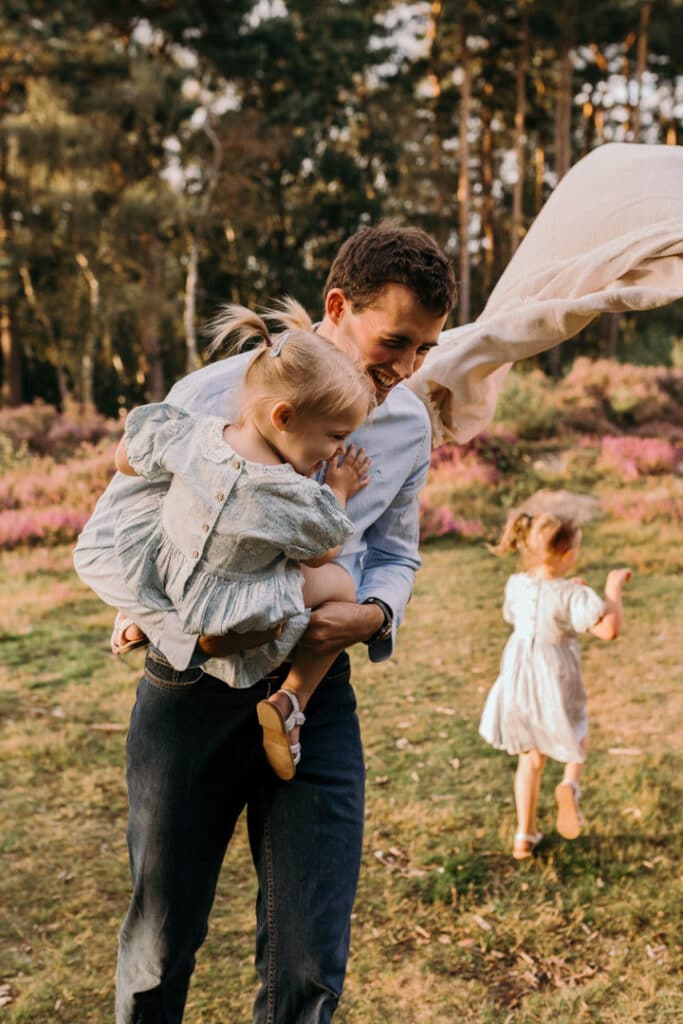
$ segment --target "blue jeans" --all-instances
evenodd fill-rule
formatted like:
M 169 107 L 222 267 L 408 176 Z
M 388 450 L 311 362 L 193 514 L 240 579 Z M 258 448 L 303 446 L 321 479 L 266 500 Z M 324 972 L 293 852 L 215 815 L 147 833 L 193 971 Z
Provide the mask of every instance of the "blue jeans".
M 148 653 L 132 716 L 128 739 L 129 851 L 133 884 L 132 900 L 120 933 L 117 973 L 117 1024 L 180 1024 L 196 954 L 204 939 L 222 860 L 240 813 L 246 805 L 250 848 L 259 883 L 256 930 L 256 967 L 261 983 L 254 1005 L 254 1024 L 322 1024 L 331 1020 L 341 993 L 348 954 L 351 914 L 360 865 L 364 794 L 364 768 L 355 697 L 349 681 L 348 655 L 340 655 L 308 704 L 302 735 L 302 760 L 291 783 L 277 780 L 264 759 L 255 705 L 278 687 L 285 673 L 272 675 L 246 690 L 235 690 L 196 667 L 179 673 L 153 647 Z

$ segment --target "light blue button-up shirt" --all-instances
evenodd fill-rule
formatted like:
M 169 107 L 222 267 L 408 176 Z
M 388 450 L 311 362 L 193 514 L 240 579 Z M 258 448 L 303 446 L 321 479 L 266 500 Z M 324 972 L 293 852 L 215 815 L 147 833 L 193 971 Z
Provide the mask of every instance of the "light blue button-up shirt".
M 346 510 L 356 530 L 336 560 L 353 576 L 359 603 L 371 596 L 381 598 L 394 612 L 392 637 L 368 646 L 371 661 L 382 661 L 392 655 L 397 629 L 412 591 L 414 575 L 419 566 L 419 494 L 427 478 L 431 445 L 429 417 L 421 401 L 405 387 L 399 384 L 350 440 L 372 458 L 370 484 L 350 499 Z M 118 512 L 157 486 L 144 479 L 117 473 L 99 500 L 93 514 L 80 535 L 73 555 L 77 574 L 106 603 L 125 612 L 177 668 L 189 666 L 195 651 L 197 636 L 182 632 L 176 613 L 155 611 L 139 606 L 124 581 L 113 543 Z M 224 417 L 228 422 L 235 418 L 243 375 L 252 354 L 245 353 L 216 362 L 190 374 L 174 385 L 165 400 L 188 411 Z M 221 678 L 221 659 L 208 660 L 205 670 Z

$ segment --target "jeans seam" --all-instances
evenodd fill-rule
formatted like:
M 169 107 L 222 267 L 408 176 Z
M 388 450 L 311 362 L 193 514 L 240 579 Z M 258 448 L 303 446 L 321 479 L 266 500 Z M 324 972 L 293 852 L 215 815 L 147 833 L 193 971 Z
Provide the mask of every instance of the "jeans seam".
M 269 821 L 266 821 L 264 828 L 264 846 L 266 877 L 266 905 L 268 944 L 267 979 L 267 993 L 266 1024 L 274 1024 L 276 1005 L 276 967 L 277 945 L 276 920 L 276 902 L 274 880 L 273 847 Z
M 197 669 L 198 675 L 194 678 L 185 680 L 169 679 L 162 677 L 151 670 L 147 665 L 144 670 L 144 674 L 148 681 L 164 689 L 175 690 L 180 690 L 196 686 L 201 680 L 204 673 L 202 669 Z M 173 675 L 178 675 L 178 672 L 174 672 Z

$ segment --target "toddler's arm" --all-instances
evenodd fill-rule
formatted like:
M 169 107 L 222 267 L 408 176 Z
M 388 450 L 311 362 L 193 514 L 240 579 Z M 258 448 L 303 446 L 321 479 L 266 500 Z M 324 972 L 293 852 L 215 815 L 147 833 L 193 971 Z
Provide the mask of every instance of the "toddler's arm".
M 606 610 L 604 615 L 589 631 L 594 635 L 605 640 L 615 639 L 619 634 L 621 628 L 622 614 L 622 588 L 631 578 L 632 574 L 630 568 L 614 569 L 608 574 L 605 587 L 605 596 Z
M 370 480 L 369 470 L 371 459 L 365 455 L 365 450 L 361 448 L 357 452 L 354 445 L 350 445 L 341 460 L 332 459 L 327 467 L 326 482 L 334 494 L 342 508 L 346 508 L 347 500 L 367 486 Z M 302 563 L 308 567 L 315 568 L 326 564 L 334 559 L 341 550 L 338 546 L 327 551 L 322 557 Z

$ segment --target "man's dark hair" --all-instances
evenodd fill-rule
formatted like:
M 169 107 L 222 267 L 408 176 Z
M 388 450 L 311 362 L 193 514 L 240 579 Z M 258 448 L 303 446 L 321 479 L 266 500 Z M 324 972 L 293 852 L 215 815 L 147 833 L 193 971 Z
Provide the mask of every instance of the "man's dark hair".
M 436 316 L 447 315 L 453 308 L 457 300 L 457 290 L 453 270 L 447 257 L 433 239 L 421 229 L 381 223 L 377 225 L 360 229 L 344 242 L 333 262 L 324 289 L 324 297 L 332 288 L 338 288 L 344 292 L 356 312 L 372 306 L 375 299 L 389 284 L 401 284 L 410 288 L 424 307 Z

